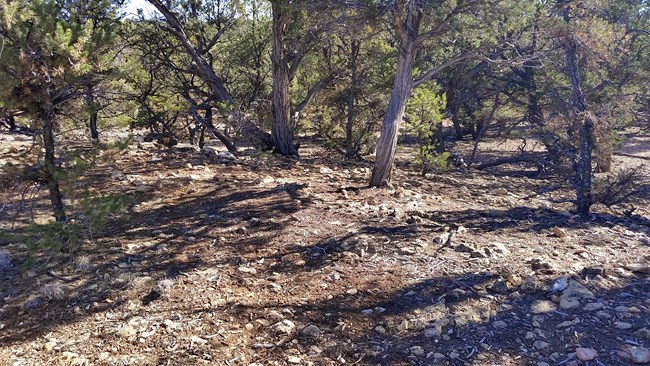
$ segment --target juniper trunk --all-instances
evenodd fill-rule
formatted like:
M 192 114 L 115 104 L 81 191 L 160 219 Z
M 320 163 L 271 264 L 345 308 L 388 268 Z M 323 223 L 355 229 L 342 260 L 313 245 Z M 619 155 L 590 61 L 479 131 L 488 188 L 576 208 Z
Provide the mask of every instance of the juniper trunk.
M 589 211 L 592 204 L 592 176 L 591 172 L 593 143 L 593 122 L 590 117 L 586 112 L 586 107 L 585 96 L 582 90 L 580 75 L 577 62 L 577 53 L 578 45 L 576 39 L 569 39 L 565 45 L 565 50 L 567 62 L 567 71 L 570 79 L 573 98 L 574 118 L 569 129 L 569 137 L 577 131 L 579 135 L 580 142 L 578 148 L 578 152 L 573 160 L 574 186 L 576 193 L 576 207 L 579 214 L 584 217 L 589 215 Z M 568 23 L 568 16 L 565 15 L 565 19 Z
M 95 106 L 94 85 L 90 84 L 86 86 L 86 105 L 89 110 L 89 126 L 92 140 L 99 141 L 99 135 L 97 127 L 98 113 Z
M 354 158 L 358 153 L 358 149 L 354 141 L 353 130 L 354 124 L 355 104 L 357 81 L 357 63 L 360 45 L 360 41 L 356 40 L 352 40 L 351 46 L 350 63 L 349 63 L 351 74 L 351 78 L 349 90 L 346 129 L 346 137 L 345 146 L 346 158 Z
M 390 100 L 386 114 L 385 114 L 380 137 L 377 147 L 375 164 L 370 182 L 370 187 L 377 187 L 384 186 L 390 181 L 396 149 L 399 127 L 404 115 L 406 104 L 412 88 L 412 70 L 414 54 L 413 42 L 404 46 L 400 51 L 396 73 Z
M 41 112 L 41 116 L 43 120 L 43 139 L 45 152 L 44 163 L 45 170 L 49 192 L 50 199 L 56 221 L 61 222 L 66 221 L 66 216 L 59 184 L 59 176 L 55 161 L 55 146 L 54 137 L 55 113 L 52 104 L 48 101 Z
M 273 15 L 272 32 L 273 43 L 272 44 L 272 77 L 273 81 L 272 90 L 272 140 L 276 152 L 286 156 L 297 155 L 298 153 L 296 146 L 293 141 L 293 134 L 289 123 L 290 113 L 289 84 L 289 68 L 288 61 L 285 54 L 284 34 L 289 18 L 283 11 L 283 5 L 276 1 L 272 1 L 272 11 Z

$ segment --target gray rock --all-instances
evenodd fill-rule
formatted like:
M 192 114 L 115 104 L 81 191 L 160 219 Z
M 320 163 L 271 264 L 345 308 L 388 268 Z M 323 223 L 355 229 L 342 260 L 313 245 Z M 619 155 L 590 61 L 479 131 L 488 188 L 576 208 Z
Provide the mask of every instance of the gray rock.
M 217 158 L 218 151 L 215 147 L 209 146 L 205 146 L 201 149 L 201 153 L 207 157 L 208 158 L 212 159 Z
M 632 324 L 626 322 L 622 322 L 619 321 L 615 322 L 614 323 L 614 327 L 621 330 L 625 330 L 630 329 L 632 328 Z
M 300 334 L 306 337 L 310 337 L 315 338 L 320 336 L 322 332 L 318 326 L 314 325 L 309 325 L 307 326 L 301 330 Z
M 548 348 L 550 344 L 546 342 L 542 341 L 535 341 L 533 344 L 533 348 L 537 350 L 542 350 Z
M 439 329 L 435 328 L 426 328 L 424 332 L 425 337 L 432 338 L 438 338 L 441 336 L 441 332 Z
M 646 328 L 641 328 L 634 333 L 635 336 L 647 342 L 650 342 L 650 329 Z
M 571 280 L 560 296 L 560 308 L 565 310 L 574 308 L 580 305 L 582 301 L 590 300 L 595 298 L 594 294 L 588 289 L 577 281 Z
M 636 263 L 634 264 L 630 264 L 626 266 L 627 269 L 633 272 L 648 274 L 650 274 L 650 266 L 642 263 Z
M 613 316 L 612 315 L 605 311 L 600 310 L 602 311 L 596 311 L 596 317 L 600 318 L 601 319 L 609 319 Z
M 583 310 L 588 311 L 595 311 L 603 309 L 604 305 L 602 302 L 594 302 L 586 304 L 583 308 Z
M 630 349 L 630 354 L 632 362 L 638 364 L 642 364 L 649 363 L 650 361 L 650 349 L 643 347 L 634 347 Z
M 578 319 L 573 319 L 575 320 L 570 320 L 564 321 L 557 325 L 556 328 L 560 329 L 561 328 L 566 328 L 577 324 L 581 321 Z
M 63 289 L 61 285 L 57 283 L 52 283 L 44 286 L 41 290 L 43 297 L 49 300 L 61 300 L 65 298 L 65 294 Z
M 409 348 L 412 354 L 416 356 L 423 356 L 425 353 L 424 349 L 420 346 L 413 346 Z
M 591 348 L 583 348 L 579 347 L 581 348 L 576 348 L 575 354 L 576 353 L 577 358 L 582 361 L 590 361 L 598 357 L 598 353 L 595 349 Z
M 500 321 L 494 321 L 492 324 L 492 326 L 496 328 L 503 329 L 508 327 L 507 323 L 504 321 Z
M 368 316 L 372 314 L 373 312 L 373 310 L 371 309 L 365 309 L 361 311 L 361 314 L 365 316 Z

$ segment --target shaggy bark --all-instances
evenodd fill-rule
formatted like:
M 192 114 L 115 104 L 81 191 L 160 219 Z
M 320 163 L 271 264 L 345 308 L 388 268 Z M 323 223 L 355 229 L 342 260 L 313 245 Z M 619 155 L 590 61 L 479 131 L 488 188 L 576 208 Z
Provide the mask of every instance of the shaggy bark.
M 358 79 L 357 71 L 358 65 L 358 56 L 360 49 L 360 41 L 354 39 L 351 43 L 350 63 L 351 77 L 348 98 L 348 104 L 346 128 L 345 153 L 346 158 L 354 158 L 358 153 L 358 148 L 354 142 L 353 130 L 354 124 L 355 105 L 356 91 Z
M 399 58 L 390 101 L 383 122 L 380 139 L 378 141 L 375 164 L 370 182 L 370 187 L 379 187 L 385 185 L 390 181 L 396 149 L 399 127 L 403 118 L 408 98 L 412 88 L 412 71 L 414 55 L 415 38 L 419 24 L 419 19 L 412 19 L 415 27 L 409 27 L 415 33 L 409 34 L 400 47 Z
M 49 193 L 50 200 L 56 221 L 61 222 L 66 221 L 66 216 L 62 199 L 58 177 L 59 177 L 55 161 L 55 145 L 54 138 L 55 116 L 54 107 L 51 102 L 46 102 L 42 109 L 40 114 L 43 124 L 43 139 L 45 152 L 44 161 L 44 165 Z
M 578 45 L 576 40 L 571 36 L 564 45 L 567 63 L 567 71 L 571 84 L 571 89 L 573 97 L 573 116 L 574 120 L 570 125 L 568 133 L 570 138 L 577 132 L 579 135 L 579 144 L 578 148 L 579 152 L 573 160 L 574 186 L 576 193 L 576 207 L 579 214 L 584 217 L 589 215 L 589 211 L 592 204 L 592 173 L 591 169 L 593 145 L 593 133 L 594 125 L 592 119 L 586 111 L 587 108 L 584 93 L 582 89 L 581 80 L 577 60 Z M 564 18 L 567 23 L 571 20 L 567 9 L 564 13 Z
M 86 106 L 89 111 L 89 127 L 92 140 L 99 141 L 99 135 L 97 127 L 98 115 L 97 109 L 95 106 L 94 85 L 88 84 L 86 87 L 86 93 L 85 98 Z
M 290 15 L 284 12 L 284 6 L 278 1 L 272 1 L 272 77 L 273 81 L 272 90 L 272 137 L 273 143 L 277 152 L 285 156 L 298 154 L 296 146 L 293 141 L 293 133 L 289 123 L 290 117 L 290 100 L 289 96 L 290 72 L 288 61 L 286 58 L 286 54 L 284 41 L 286 28 L 291 18 Z

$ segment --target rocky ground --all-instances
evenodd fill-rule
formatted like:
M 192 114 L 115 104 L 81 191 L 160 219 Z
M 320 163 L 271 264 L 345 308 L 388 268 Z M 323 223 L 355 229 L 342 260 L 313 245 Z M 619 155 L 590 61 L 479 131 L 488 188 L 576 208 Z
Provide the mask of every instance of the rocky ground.
M 570 189 L 557 189 L 558 181 L 529 174 L 526 167 L 496 168 L 490 171 L 458 171 L 421 177 L 412 166 L 411 147 L 400 147 L 394 182 L 386 189 L 365 189 L 371 166 L 370 162 L 349 162 L 323 151 L 315 141 L 306 141 L 300 161 L 264 155 L 233 158 L 227 154 L 201 153 L 185 144 L 169 149 L 154 143 L 134 142 L 127 150 L 96 166 L 75 184 L 98 193 L 124 195 L 134 199 L 127 216 L 113 219 L 101 232 L 93 233 L 75 251 L 47 256 L 26 253 L 24 241 L 3 239 L 0 245 L 0 365 L 538 365 L 641 365 L 650 363 L 650 206 L 642 198 L 630 206 L 610 210 L 599 206 L 588 220 L 571 214 Z M 23 232 L 28 221 L 47 222 L 47 194 L 22 185 L 3 190 L 1 231 L 12 234 Z M 615 166 L 645 164 L 650 152 L 635 142 L 615 155 Z M 23 136 L 2 134 L 4 162 L 29 148 Z M 479 162 L 513 150 L 518 145 L 489 140 L 480 145 Z M 469 151 L 472 146 L 459 144 L 458 151 Z

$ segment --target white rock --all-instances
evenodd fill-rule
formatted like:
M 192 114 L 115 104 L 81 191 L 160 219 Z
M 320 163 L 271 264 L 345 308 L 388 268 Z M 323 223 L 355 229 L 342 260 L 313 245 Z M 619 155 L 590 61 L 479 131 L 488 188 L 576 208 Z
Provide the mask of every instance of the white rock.
M 271 326 L 271 329 L 274 333 L 279 334 L 291 334 L 295 330 L 296 326 L 294 322 L 290 320 L 286 319 L 283 320 Z
M 255 268 L 244 266 L 240 266 L 237 270 L 243 273 L 256 274 L 257 272 Z
M 191 343 L 200 345 L 204 345 L 208 343 L 208 341 L 207 340 L 202 338 L 198 336 L 192 336 L 190 339 Z
M 324 166 L 320 168 L 319 171 L 322 174 L 329 174 L 333 173 L 333 170 L 327 167 Z
M 551 312 L 555 310 L 556 310 L 556 306 L 553 302 L 546 300 L 535 300 L 531 306 L 531 312 L 534 314 L 539 314 Z
M 580 305 L 581 301 L 593 299 L 595 298 L 593 293 L 588 289 L 577 281 L 571 280 L 568 284 L 567 288 L 565 288 L 560 298 L 560 308 L 565 309 L 571 309 L 576 307 Z
M 221 159 L 230 160 L 235 160 L 236 158 L 232 153 L 225 151 L 226 152 L 221 152 L 217 153 L 217 158 Z
M 302 359 L 296 356 L 290 356 L 288 357 L 287 358 L 287 362 L 293 364 L 298 364 L 302 363 Z

